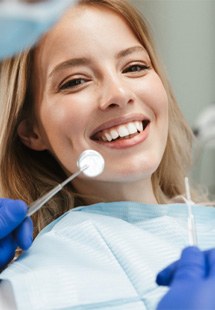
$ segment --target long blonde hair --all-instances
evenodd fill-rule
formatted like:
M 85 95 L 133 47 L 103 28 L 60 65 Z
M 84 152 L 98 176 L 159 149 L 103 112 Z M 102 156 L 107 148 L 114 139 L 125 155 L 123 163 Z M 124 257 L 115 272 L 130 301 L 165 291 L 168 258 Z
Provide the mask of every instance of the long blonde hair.
M 33 66 L 33 60 L 34 48 L 20 54 L 10 59 L 4 60 L 0 65 L 0 101 L 1 109 L 0 132 L 0 186 L 1 196 L 24 200 L 29 204 L 58 183 L 63 181 L 66 177 L 63 171 L 51 154 L 47 151 L 43 151 L 39 152 L 28 149 L 20 140 L 17 133 L 17 128 L 21 120 L 27 117 L 33 117 L 33 96 L 31 90 L 31 74 Z M 164 203 L 168 200 L 184 192 L 184 178 L 191 165 L 191 151 L 193 135 L 191 130 L 185 121 L 180 111 L 173 95 L 169 84 L 159 63 L 147 25 L 138 12 L 124 0 L 80 0 L 78 5 L 88 6 L 91 5 L 110 9 L 124 17 L 134 34 L 146 49 L 151 59 L 153 67 L 159 75 L 162 81 L 167 93 L 169 101 L 169 128 L 167 144 L 164 155 L 159 167 L 152 177 L 153 186 L 156 197 L 159 203 Z M 33 218 L 36 230 L 36 234 L 49 222 L 69 209 L 77 205 L 79 196 L 73 189 L 71 184 L 47 204 L 46 208 L 41 209 Z

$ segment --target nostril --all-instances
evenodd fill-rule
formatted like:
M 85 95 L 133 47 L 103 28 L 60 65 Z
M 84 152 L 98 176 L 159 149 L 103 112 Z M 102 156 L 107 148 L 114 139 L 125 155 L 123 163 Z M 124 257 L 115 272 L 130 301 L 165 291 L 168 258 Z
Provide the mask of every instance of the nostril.
M 109 103 L 107 106 L 107 108 L 114 108 L 122 106 L 122 104 L 120 103 Z M 128 104 L 133 102 L 133 100 L 130 100 L 127 102 Z
M 109 108 L 113 108 L 119 105 L 116 105 L 118 104 L 113 103 L 109 105 Z
M 133 99 L 129 99 L 128 104 L 130 104 L 134 103 L 134 100 Z

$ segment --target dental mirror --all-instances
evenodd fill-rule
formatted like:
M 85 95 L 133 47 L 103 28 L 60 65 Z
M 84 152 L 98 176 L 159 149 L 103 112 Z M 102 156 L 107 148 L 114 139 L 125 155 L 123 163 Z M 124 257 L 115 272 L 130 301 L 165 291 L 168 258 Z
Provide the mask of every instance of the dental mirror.
M 89 177 L 95 177 L 100 174 L 103 171 L 105 162 L 101 154 L 96 151 L 92 150 L 87 150 L 82 153 L 81 154 L 77 162 L 77 166 L 82 170 L 85 175 Z M 86 167 L 85 169 L 83 168 Z
M 85 150 L 85 151 L 81 153 L 77 162 L 77 167 L 80 169 L 65 180 L 65 181 L 59 184 L 47 193 L 32 203 L 29 207 L 27 214 L 27 216 L 31 216 L 32 215 L 37 211 L 47 202 L 57 193 L 68 183 L 74 179 L 76 177 L 83 172 L 86 176 L 91 177 L 95 177 L 102 173 L 104 169 L 105 163 L 104 159 L 101 154 L 96 151 L 92 150 Z

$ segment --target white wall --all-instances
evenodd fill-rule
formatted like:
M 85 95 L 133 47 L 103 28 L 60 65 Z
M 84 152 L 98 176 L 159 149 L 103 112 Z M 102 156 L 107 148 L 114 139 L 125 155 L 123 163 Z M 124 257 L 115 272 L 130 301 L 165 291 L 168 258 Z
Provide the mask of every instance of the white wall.
M 135 4 L 141 11 L 151 25 L 152 30 L 157 47 L 166 69 L 170 81 L 182 111 L 192 127 L 195 123 L 196 119 L 204 108 L 211 103 L 215 103 L 215 0 L 131 0 L 131 3 Z M 199 182 L 207 186 L 215 194 L 215 148 L 206 148 L 201 159 L 201 165 L 197 164 L 194 168 L 194 174 Z

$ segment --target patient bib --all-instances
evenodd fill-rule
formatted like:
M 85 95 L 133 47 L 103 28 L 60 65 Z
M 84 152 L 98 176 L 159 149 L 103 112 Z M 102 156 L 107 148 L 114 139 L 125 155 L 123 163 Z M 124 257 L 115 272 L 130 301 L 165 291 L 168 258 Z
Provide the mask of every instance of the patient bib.
M 12 287 L 17 308 L 22 310 L 74 309 L 89 309 L 134 310 L 156 309 L 157 304 L 167 289 L 157 286 L 155 282 L 156 274 L 163 268 L 173 261 L 179 258 L 182 249 L 188 245 L 187 220 L 187 208 L 185 204 L 148 205 L 132 202 L 115 202 L 111 203 L 101 203 L 85 207 L 81 207 L 71 210 L 49 225 L 38 235 L 30 249 L 23 254 L 18 260 L 13 263 L 1 274 L 0 278 L 8 280 Z M 215 209 L 207 207 L 193 206 L 193 211 L 197 225 L 198 242 L 201 249 L 207 249 L 215 246 Z

